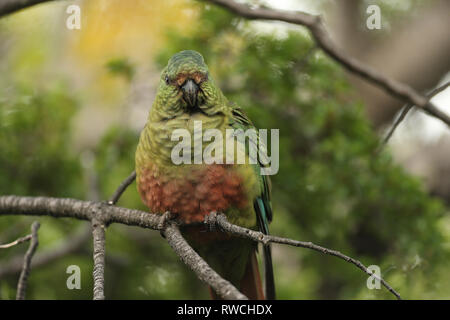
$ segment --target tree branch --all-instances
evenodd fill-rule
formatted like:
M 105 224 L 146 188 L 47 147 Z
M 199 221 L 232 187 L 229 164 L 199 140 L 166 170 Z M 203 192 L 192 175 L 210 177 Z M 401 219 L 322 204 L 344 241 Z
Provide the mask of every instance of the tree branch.
M 349 71 L 374 84 L 393 96 L 422 109 L 429 114 L 439 119 L 450 126 L 450 116 L 441 111 L 424 96 L 419 93 L 409 86 L 396 80 L 390 78 L 382 74 L 373 68 L 348 55 L 335 45 L 327 31 L 321 17 L 297 11 L 292 12 L 284 10 L 270 9 L 263 7 L 252 8 L 247 5 L 238 3 L 231 0 L 205 0 L 224 8 L 242 17 L 252 20 L 257 19 L 282 21 L 294 24 L 305 26 L 310 31 L 318 46 L 332 58 L 339 63 Z
M 37 248 L 38 244 L 38 230 L 40 226 L 39 222 L 34 222 L 31 227 L 32 232 L 31 236 L 32 236 L 31 240 L 30 245 L 24 257 L 23 266 L 22 271 L 20 275 L 17 287 L 16 300 L 23 300 L 25 299 L 27 284 L 28 277 L 31 270 L 31 261 L 34 254 Z
M 408 113 L 414 106 L 413 104 L 406 104 L 402 109 L 400 114 L 383 140 L 382 144 L 380 149 L 388 143 L 394 132 L 398 126 L 404 119 Z M 429 100 L 430 100 L 435 96 L 446 89 L 450 84 L 450 81 L 443 85 L 433 90 L 427 95 L 428 99 Z
M 73 218 L 81 220 L 91 221 L 94 218 L 100 218 L 106 226 L 112 223 L 119 223 L 127 225 L 160 230 L 158 227 L 160 220 L 160 215 L 157 215 L 142 211 L 112 206 L 106 204 L 101 202 L 86 201 L 67 198 L 35 197 L 5 196 L 0 196 L 0 215 L 51 216 L 57 218 Z
M 187 243 L 182 237 L 178 229 L 174 227 L 173 220 L 166 224 L 166 217 L 142 211 L 113 206 L 100 202 L 85 201 L 73 199 L 66 199 L 39 197 L 0 196 L 0 215 L 46 215 L 58 218 L 65 218 L 69 217 L 78 219 L 91 221 L 97 219 L 102 222 L 105 227 L 112 223 L 119 223 L 127 225 L 153 229 L 163 231 L 169 243 L 181 259 L 186 264 L 198 275 L 200 279 L 206 282 L 218 292 L 224 299 L 239 299 L 244 297 L 236 294 L 236 288 L 232 289 L 229 284 L 216 273 L 211 272 L 210 268 L 207 264 Z M 388 285 L 384 280 L 369 272 L 362 263 L 337 251 L 322 247 L 309 242 L 305 242 L 273 236 L 266 236 L 259 232 L 231 224 L 225 220 L 225 216 L 212 213 L 208 217 L 206 224 L 217 224 L 222 230 L 241 237 L 247 238 L 264 243 L 270 242 L 290 245 L 312 249 L 322 253 L 335 256 L 355 265 L 366 273 L 376 278 L 391 292 L 400 299 L 399 294 Z
M 191 248 L 181 234 L 177 226 L 173 223 L 169 223 L 165 229 L 164 234 L 169 244 L 176 253 L 186 265 L 187 265 L 195 272 L 199 279 L 211 286 L 221 297 L 227 300 L 247 300 L 247 297 L 240 292 L 228 281 L 222 278 Z
M 401 300 L 401 296 L 384 280 L 369 271 L 360 261 L 343 254 L 338 251 L 329 249 L 315 244 L 311 242 L 307 242 L 294 240 L 270 235 L 266 235 L 261 232 L 245 228 L 229 223 L 223 214 L 210 213 L 206 222 L 210 225 L 217 225 L 222 230 L 240 237 L 252 239 L 253 240 L 264 244 L 273 243 L 284 244 L 292 246 L 306 248 L 337 257 L 356 266 L 364 272 L 380 281 L 397 299 Z
M 100 221 L 94 218 L 92 221 L 93 247 L 93 253 L 94 267 L 93 271 L 94 285 L 94 293 L 93 300 L 105 300 L 104 289 L 104 281 L 105 259 L 105 225 Z
M 115 205 L 118 201 L 127 188 L 136 178 L 136 171 L 133 171 L 119 186 L 111 197 L 108 201 L 108 204 L 111 205 Z
M 162 216 L 146 212 L 113 206 L 100 202 L 85 201 L 73 199 L 66 199 L 38 197 L 0 196 L 0 215 L 46 215 L 58 218 L 73 218 L 91 221 L 100 220 L 105 227 L 112 223 L 119 223 L 131 226 L 137 226 L 157 230 L 165 232 L 168 224 L 162 222 Z M 222 297 L 228 299 L 239 299 L 242 297 L 234 294 L 238 289 L 230 290 L 230 286 L 223 284 L 225 280 L 216 275 L 211 277 L 211 273 L 201 278 L 204 281 L 213 281 L 208 283 L 211 287 L 215 288 Z M 203 265 L 201 270 L 208 270 L 209 266 L 204 262 L 186 242 L 182 247 L 176 246 L 182 251 L 176 251 L 178 255 L 188 249 L 191 253 L 191 258 L 187 259 L 183 256 L 179 257 L 193 270 L 199 270 L 197 264 Z M 96 246 L 99 251 L 102 244 L 94 241 L 94 259 L 97 258 L 94 281 L 97 281 L 99 292 L 101 292 L 101 269 L 103 265 L 101 263 L 101 256 L 96 255 Z M 173 240 L 180 243 L 179 237 L 175 233 Z M 206 266 L 201 264 L 198 259 L 201 259 Z M 101 233 L 94 236 L 97 237 L 102 237 Z M 170 231 L 168 235 L 173 235 Z M 176 244 L 173 241 L 171 245 Z

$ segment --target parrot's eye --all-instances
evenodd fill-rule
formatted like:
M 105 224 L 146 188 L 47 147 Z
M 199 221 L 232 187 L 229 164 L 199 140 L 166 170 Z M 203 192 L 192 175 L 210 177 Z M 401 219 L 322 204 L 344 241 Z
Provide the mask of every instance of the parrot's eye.
M 170 81 L 168 75 L 165 76 L 165 81 L 167 85 L 171 82 Z

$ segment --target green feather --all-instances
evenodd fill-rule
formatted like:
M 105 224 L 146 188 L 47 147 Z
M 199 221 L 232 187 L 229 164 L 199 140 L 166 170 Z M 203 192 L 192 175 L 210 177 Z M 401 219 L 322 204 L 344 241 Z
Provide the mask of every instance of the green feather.
M 261 195 L 254 200 L 254 207 L 256 215 L 257 215 L 258 227 L 261 232 L 267 235 L 269 234 L 269 224 L 272 220 L 273 216 L 270 199 L 271 195 L 270 190 L 270 178 L 266 175 L 260 176 L 262 186 Z M 274 277 L 273 272 L 273 268 L 270 244 L 263 246 L 264 257 L 265 275 L 266 298 L 273 301 L 276 297 Z M 233 105 L 232 116 L 233 121 L 231 125 L 236 128 L 249 129 L 255 127 L 251 121 L 240 107 Z M 259 175 L 259 168 L 264 165 L 260 161 L 259 165 L 255 168 L 258 175 Z M 259 148 L 265 148 L 265 146 L 259 145 Z M 249 150 L 248 145 L 245 150 Z

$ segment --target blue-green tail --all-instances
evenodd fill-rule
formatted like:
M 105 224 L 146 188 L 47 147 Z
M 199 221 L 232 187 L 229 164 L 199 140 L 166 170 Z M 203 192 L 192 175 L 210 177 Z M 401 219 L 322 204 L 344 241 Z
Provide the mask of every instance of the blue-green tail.
M 265 291 L 266 299 L 271 300 L 276 299 L 275 285 L 270 244 L 266 244 L 268 245 L 263 245 L 264 265 L 265 283 Z M 267 235 L 269 234 L 269 227 L 268 225 L 271 219 L 272 215 L 272 211 L 269 203 L 258 197 L 254 202 L 254 206 L 257 217 L 259 230 L 263 233 Z

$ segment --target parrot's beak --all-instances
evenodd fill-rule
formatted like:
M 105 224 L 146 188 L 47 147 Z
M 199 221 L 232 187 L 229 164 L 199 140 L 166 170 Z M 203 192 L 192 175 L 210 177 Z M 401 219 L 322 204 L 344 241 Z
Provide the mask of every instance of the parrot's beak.
M 188 103 L 190 107 L 195 107 L 197 104 L 197 97 L 199 89 L 198 85 L 192 79 L 188 79 L 183 85 L 182 87 L 183 95 L 184 100 Z

